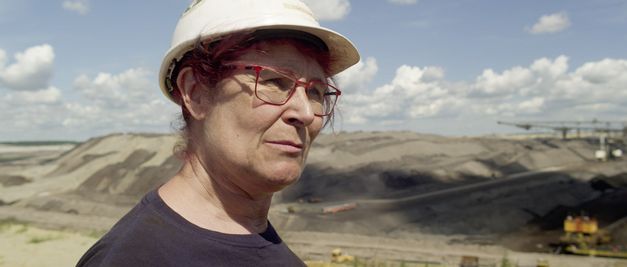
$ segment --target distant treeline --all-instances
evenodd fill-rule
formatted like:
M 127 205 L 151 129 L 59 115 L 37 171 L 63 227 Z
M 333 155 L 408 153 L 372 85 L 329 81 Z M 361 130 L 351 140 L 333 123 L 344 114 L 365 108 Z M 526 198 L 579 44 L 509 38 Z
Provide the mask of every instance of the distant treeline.
M 57 145 L 75 145 L 80 143 L 81 142 L 71 141 L 15 141 L 13 142 L 0 142 L 0 144 L 4 145 L 23 146 L 38 146 Z

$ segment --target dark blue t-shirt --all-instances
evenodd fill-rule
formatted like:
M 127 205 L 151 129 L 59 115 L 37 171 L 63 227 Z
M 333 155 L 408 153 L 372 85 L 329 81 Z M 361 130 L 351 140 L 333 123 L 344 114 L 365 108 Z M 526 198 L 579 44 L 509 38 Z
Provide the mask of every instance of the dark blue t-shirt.
M 270 223 L 267 230 L 262 234 L 239 235 L 221 233 L 201 228 L 189 222 L 167 206 L 155 189 L 148 194 L 106 234 L 89 249 L 78 262 L 77 266 L 177 266 L 280 266 L 305 266 L 303 262 L 284 244 Z

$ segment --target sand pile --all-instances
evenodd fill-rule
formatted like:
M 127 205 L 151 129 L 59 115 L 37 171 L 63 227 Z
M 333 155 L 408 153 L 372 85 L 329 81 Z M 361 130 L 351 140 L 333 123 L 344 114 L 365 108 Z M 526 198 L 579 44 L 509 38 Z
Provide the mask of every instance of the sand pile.
M 18 186 L 0 188 L 0 201 L 7 203 L 14 203 L 14 206 L 35 208 L 40 210 L 89 215 L 118 216 L 124 212 L 149 190 L 164 181 L 178 170 L 180 163 L 172 154 L 172 148 L 176 142 L 176 137 L 168 135 L 138 135 L 116 134 L 89 140 L 75 147 L 54 160 L 12 171 L 9 175 L 23 177 L 29 181 Z
M 283 192 L 282 199 L 286 201 L 292 201 L 302 198 L 346 199 L 365 196 L 385 197 L 391 195 L 396 197 L 405 190 L 410 190 L 413 195 L 418 189 L 427 192 L 438 189 L 485 179 L 496 179 L 510 174 L 556 166 L 577 164 L 592 160 L 596 147 L 593 142 L 585 140 L 570 140 L 566 141 L 550 139 L 524 140 L 517 141 L 491 138 L 449 138 L 431 135 L 423 135 L 407 132 L 356 133 L 321 136 L 311 152 L 308 165 L 299 183 Z
M 582 209 L 598 210 L 602 221 L 607 224 L 627 214 L 627 209 L 612 208 L 614 215 L 608 216 L 602 207 L 617 207 L 624 204 L 618 200 L 625 190 L 627 166 L 624 161 L 595 164 L 593 156 L 597 146 L 594 140 L 569 140 L 547 139 L 512 140 L 495 138 L 463 137 L 454 138 L 405 132 L 357 132 L 320 136 L 312 147 L 307 166 L 299 182 L 278 194 L 271 210 L 272 223 L 282 231 L 304 231 L 333 232 L 400 237 L 413 233 L 464 235 L 460 242 L 491 243 L 513 239 L 534 231 L 556 231 L 564 214 Z M 140 197 L 172 176 L 181 165 L 171 151 L 178 138 L 171 135 L 146 135 L 116 134 L 89 140 L 52 159 L 40 160 L 15 160 L 0 164 L 0 204 L 0 216 L 18 217 L 22 220 L 45 221 L 47 226 L 58 224 L 67 227 L 105 229 L 128 210 Z M 343 203 L 357 203 L 356 209 L 335 214 L 322 214 L 322 208 Z

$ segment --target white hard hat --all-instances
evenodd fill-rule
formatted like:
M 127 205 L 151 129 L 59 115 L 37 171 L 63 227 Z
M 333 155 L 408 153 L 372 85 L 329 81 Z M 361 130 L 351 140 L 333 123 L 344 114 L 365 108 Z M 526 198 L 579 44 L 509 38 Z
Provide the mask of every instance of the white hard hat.
M 320 26 L 307 6 L 298 0 L 194 0 L 180 18 L 174 32 L 171 47 L 164 57 L 161 66 L 159 78 L 162 91 L 167 97 L 175 102 L 170 93 L 173 89 L 167 80 L 174 77 L 169 77 L 176 63 L 187 52 L 192 50 L 197 40 L 214 39 L 232 33 L 245 30 L 293 30 L 308 33 L 317 37 L 325 43 L 329 51 L 331 60 L 329 68 L 330 75 L 334 75 L 357 63 L 360 57 L 356 48 L 347 38 L 332 30 Z

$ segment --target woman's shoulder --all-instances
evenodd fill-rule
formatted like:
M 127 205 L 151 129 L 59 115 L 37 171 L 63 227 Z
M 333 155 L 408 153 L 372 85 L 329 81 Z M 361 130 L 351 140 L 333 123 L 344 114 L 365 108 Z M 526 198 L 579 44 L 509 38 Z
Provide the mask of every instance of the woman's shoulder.
M 165 225 L 155 206 L 155 199 L 156 191 L 151 191 L 134 207 L 125 215 L 102 237 L 86 252 L 80 260 L 77 266 L 115 266 L 117 262 L 134 262 L 140 259 L 136 257 L 143 254 L 147 251 L 157 252 L 158 246 L 154 247 L 155 243 L 155 239 L 159 237 Z M 122 266 L 128 266 L 127 263 Z
M 244 235 L 225 234 L 203 229 L 190 223 L 167 206 L 155 191 L 149 193 L 106 234 L 93 246 L 82 257 L 77 266 L 205 266 L 210 263 L 214 266 L 259 266 L 258 262 L 264 262 L 276 264 L 280 266 L 298 266 L 301 262 L 289 249 L 278 236 L 270 224 L 268 230 L 262 234 Z M 281 265 L 288 262 L 291 264 Z

